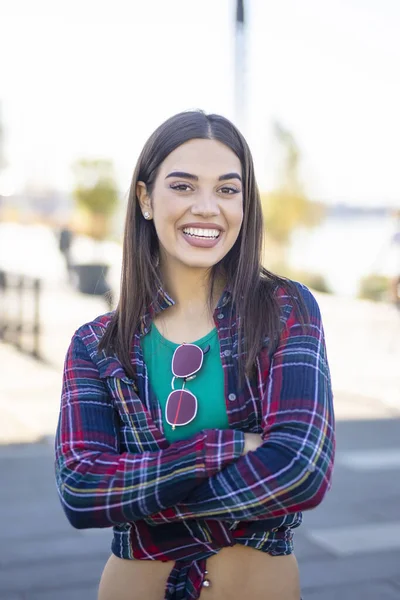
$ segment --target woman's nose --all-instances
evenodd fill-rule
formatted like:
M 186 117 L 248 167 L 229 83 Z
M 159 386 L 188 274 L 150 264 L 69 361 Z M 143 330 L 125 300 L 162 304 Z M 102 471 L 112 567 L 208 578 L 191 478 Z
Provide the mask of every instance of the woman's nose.
M 192 214 L 199 215 L 206 217 L 211 216 L 216 216 L 220 214 L 220 210 L 217 198 L 211 194 L 204 194 L 199 197 L 195 200 L 197 201 L 193 203 L 191 210 Z

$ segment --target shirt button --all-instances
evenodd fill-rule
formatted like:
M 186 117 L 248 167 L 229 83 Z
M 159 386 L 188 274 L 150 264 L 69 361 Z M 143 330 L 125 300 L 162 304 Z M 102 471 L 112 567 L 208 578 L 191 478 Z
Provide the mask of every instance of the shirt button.
M 202 584 L 203 587 L 210 587 L 211 585 L 211 584 L 210 580 L 206 579 L 205 578 Z
M 224 351 L 224 355 L 227 357 L 231 355 L 231 350 L 228 349 Z
M 223 313 L 219 313 L 217 316 L 218 319 L 220 320 L 224 319 L 224 315 Z
M 228 399 L 233 402 L 234 401 L 236 400 L 236 395 L 234 393 L 230 393 L 232 394 L 229 394 Z
M 309 466 L 307 468 L 309 472 L 313 472 L 317 469 L 316 468 L 314 464 L 309 464 Z

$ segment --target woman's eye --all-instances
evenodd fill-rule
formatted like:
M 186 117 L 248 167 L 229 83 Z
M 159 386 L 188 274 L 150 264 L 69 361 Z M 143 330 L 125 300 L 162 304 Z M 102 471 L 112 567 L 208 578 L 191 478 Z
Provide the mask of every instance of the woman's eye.
M 231 194 L 239 193 L 240 191 L 240 190 L 234 187 L 229 186 L 225 186 L 221 188 L 218 190 L 224 194 L 233 195 Z
M 192 189 L 188 184 L 180 183 L 176 184 L 172 184 L 171 183 L 170 188 L 178 191 L 188 191 Z

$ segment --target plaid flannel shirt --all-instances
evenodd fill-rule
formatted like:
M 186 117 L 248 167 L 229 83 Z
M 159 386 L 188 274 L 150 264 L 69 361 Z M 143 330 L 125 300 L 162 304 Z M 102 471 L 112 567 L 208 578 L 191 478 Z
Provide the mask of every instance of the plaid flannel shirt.
M 60 414 L 56 437 L 56 481 L 62 505 L 71 524 L 77 528 L 115 527 L 111 551 L 121 558 L 151 560 L 176 561 L 166 585 L 166 600 L 198 599 L 204 578 L 206 559 L 224 547 L 240 543 L 275 555 L 292 553 L 293 529 L 301 524 L 301 511 L 318 506 L 330 486 L 335 448 L 333 403 L 330 376 L 320 312 L 315 298 L 305 286 L 296 284 L 308 308 L 309 319 L 304 330 L 283 288 L 274 290 L 281 308 L 282 331 L 278 346 L 272 354 L 264 347 L 258 355 L 255 378 L 247 378 L 241 390 L 238 386 L 237 322 L 227 325 L 231 299 L 229 291 L 224 292 L 213 315 L 218 332 L 225 383 L 225 394 L 230 430 L 204 430 L 189 439 L 169 444 L 164 435 L 160 408 L 149 383 L 140 343 L 140 338 L 148 332 L 155 309 L 151 306 L 133 340 L 131 356 L 136 376 L 134 380 L 128 377 L 117 357 L 98 352 L 99 341 L 112 316 L 110 312 L 79 328 L 73 337 L 65 361 Z M 262 434 L 263 444 L 258 449 L 243 456 L 244 431 Z M 157 303 L 162 311 L 174 302 L 161 289 Z

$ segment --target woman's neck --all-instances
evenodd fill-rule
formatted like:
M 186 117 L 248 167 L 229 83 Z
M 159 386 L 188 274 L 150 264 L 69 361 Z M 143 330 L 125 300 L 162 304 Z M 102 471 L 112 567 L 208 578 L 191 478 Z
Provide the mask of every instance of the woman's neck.
M 162 278 L 166 290 L 171 296 L 175 302 L 175 304 L 170 311 L 187 319 L 195 318 L 208 313 L 209 301 L 210 270 L 198 268 L 191 268 L 181 264 L 172 266 L 166 265 L 161 265 Z M 221 280 L 215 282 L 213 297 L 213 307 L 218 301 L 224 288 L 224 284 Z

